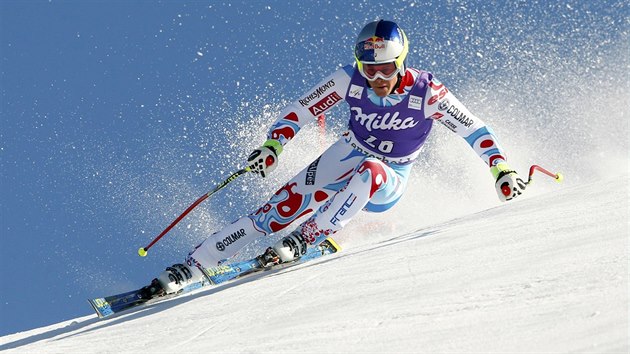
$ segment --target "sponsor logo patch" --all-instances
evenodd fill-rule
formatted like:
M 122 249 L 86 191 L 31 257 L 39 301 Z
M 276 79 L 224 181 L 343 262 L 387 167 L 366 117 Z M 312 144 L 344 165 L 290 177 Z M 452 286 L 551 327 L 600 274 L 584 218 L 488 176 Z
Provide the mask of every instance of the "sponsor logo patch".
M 360 99 L 362 95 L 364 87 L 352 84 L 349 91 L 349 97 Z
M 364 41 L 364 50 L 368 50 L 385 49 L 386 45 L 383 37 L 372 36 Z
M 423 101 L 422 97 L 413 95 L 410 95 L 409 98 L 409 102 L 408 107 L 412 109 L 418 110 L 422 110 L 422 101 Z
M 460 122 L 460 123 L 468 128 L 472 125 L 474 124 L 474 120 L 468 117 L 465 113 L 460 111 L 455 105 L 451 105 L 447 111 L 447 113 L 451 115 L 454 119 Z
M 439 93 L 434 95 L 428 100 L 428 104 L 431 105 L 432 105 L 441 100 L 445 97 L 448 92 L 448 90 L 447 88 L 443 88 Z
M 312 116 L 317 116 L 322 113 L 323 113 L 330 108 L 336 103 L 342 100 L 341 96 L 337 92 L 333 92 L 327 96 L 323 99 L 317 102 L 313 107 L 309 107 L 309 111 L 314 115 Z
M 429 119 L 439 120 L 440 119 L 444 116 L 442 113 L 436 112 L 434 114 L 429 117 Z
M 352 192 L 350 195 L 341 207 L 334 215 L 330 220 L 331 224 L 336 225 L 340 221 L 339 217 L 343 216 L 354 203 L 357 197 Z
M 222 240 L 216 243 L 216 247 L 219 251 L 223 252 L 226 248 L 227 247 L 234 243 L 241 238 L 246 236 L 246 233 L 244 229 L 240 229 L 226 237 Z
M 314 100 L 319 99 L 327 90 L 335 86 L 335 80 L 331 80 L 317 88 L 316 90 L 300 99 L 299 100 L 300 104 L 304 107 L 310 106 L 309 105 L 312 100 Z
M 394 112 L 393 114 L 387 113 L 383 115 L 379 115 L 376 113 L 366 114 L 365 115 L 360 107 L 352 107 L 351 110 L 355 114 L 354 118 L 357 122 L 365 127 L 367 131 L 378 130 L 403 130 L 415 127 L 420 122 L 415 121 L 413 117 L 399 118 L 400 112 Z
M 317 168 L 320 158 L 318 158 L 308 166 L 306 175 L 305 184 L 308 185 L 314 185 L 315 183 Z

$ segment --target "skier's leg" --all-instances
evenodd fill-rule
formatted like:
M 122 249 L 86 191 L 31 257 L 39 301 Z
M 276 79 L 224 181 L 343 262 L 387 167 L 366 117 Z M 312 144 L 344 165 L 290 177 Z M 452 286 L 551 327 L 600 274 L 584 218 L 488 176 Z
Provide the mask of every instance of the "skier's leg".
M 377 159 L 367 157 L 358 167 L 356 172 L 352 177 L 345 188 L 341 190 L 327 203 L 318 210 L 319 211 L 301 225 L 301 233 L 311 242 L 319 236 L 332 234 L 343 228 L 359 211 L 364 210 L 374 212 L 383 212 L 392 207 L 400 198 L 406 188 L 407 180 L 411 165 L 398 166 L 394 165 L 390 166 Z
M 157 278 L 167 293 L 176 292 L 187 284 L 201 279 L 203 275 L 198 267 L 212 267 L 233 256 L 242 248 L 258 237 L 268 235 L 281 230 L 300 217 L 315 210 L 346 184 L 353 172 L 355 167 L 365 156 L 355 152 L 344 140 L 340 140 L 324 152 L 321 156 L 306 167 L 275 193 L 270 200 L 252 214 L 242 217 L 213 234 L 190 252 L 186 259 L 186 263 L 182 269 L 178 264 L 168 268 Z
M 288 236 L 277 242 L 273 249 L 282 262 L 289 262 L 305 253 L 307 245 L 317 243 L 327 236 L 339 231 L 361 210 L 376 212 L 383 212 L 392 207 L 401 197 L 406 187 L 407 178 L 412 165 L 394 165 L 390 167 L 378 159 L 366 158 L 358 167 L 356 171 L 345 187 L 344 187 L 296 230 Z
M 285 228 L 297 219 L 315 211 L 346 185 L 356 169 L 365 156 L 355 150 L 342 139 L 340 139 L 275 193 L 270 200 L 250 216 L 258 229 L 263 230 L 268 234 L 277 232 Z

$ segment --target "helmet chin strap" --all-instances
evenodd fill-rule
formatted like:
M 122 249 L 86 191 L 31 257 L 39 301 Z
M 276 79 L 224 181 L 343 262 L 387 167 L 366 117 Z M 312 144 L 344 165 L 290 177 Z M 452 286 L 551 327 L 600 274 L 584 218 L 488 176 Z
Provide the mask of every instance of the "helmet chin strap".
M 392 88 L 392 89 L 388 94 L 388 95 L 393 93 L 395 90 L 399 88 L 402 80 L 402 76 L 399 72 L 399 74 L 397 74 L 397 79 L 396 83 Z

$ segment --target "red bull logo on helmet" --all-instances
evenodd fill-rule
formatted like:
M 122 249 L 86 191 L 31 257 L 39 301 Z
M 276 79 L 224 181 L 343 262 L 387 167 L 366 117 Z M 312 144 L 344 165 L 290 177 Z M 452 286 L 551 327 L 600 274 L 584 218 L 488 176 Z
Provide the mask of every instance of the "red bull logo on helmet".
M 372 36 L 364 41 L 363 49 L 366 50 L 372 50 L 385 49 L 386 45 L 384 38 L 375 36 Z

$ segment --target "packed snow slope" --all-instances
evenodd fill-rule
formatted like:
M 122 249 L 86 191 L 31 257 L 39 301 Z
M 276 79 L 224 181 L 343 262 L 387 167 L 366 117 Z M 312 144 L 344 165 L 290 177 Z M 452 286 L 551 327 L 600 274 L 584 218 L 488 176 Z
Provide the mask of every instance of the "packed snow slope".
M 0 0 L 0 265 L 0 337 L 88 315 L 91 310 L 84 299 L 140 287 L 230 221 L 259 208 L 281 185 L 312 161 L 346 129 L 349 115 L 345 102 L 327 111 L 325 137 L 314 124 L 305 126 L 283 151 L 278 168 L 266 179 L 245 175 L 195 209 L 142 258 L 136 255 L 195 200 L 244 164 L 250 152 L 267 139 L 267 132 L 283 108 L 340 67 L 353 62 L 353 46 L 360 29 L 370 21 L 387 18 L 401 24 L 410 42 L 407 66 L 431 72 L 480 119 L 494 130 L 512 168 L 523 175 L 532 163 L 565 173 L 566 182 L 559 186 L 542 176 L 520 201 L 501 206 L 503 214 L 549 197 L 548 202 L 562 201 L 556 194 L 595 183 L 628 169 L 630 146 L 630 20 L 627 0 L 581 1 L 376 0 L 152 1 L 46 1 Z M 143 327 L 146 311 L 104 323 L 91 320 L 27 339 L 39 350 L 57 350 L 85 338 L 86 350 L 100 351 L 117 350 L 119 345 L 130 351 L 156 333 L 175 346 L 207 324 L 180 319 L 179 310 L 194 304 L 194 311 L 220 312 L 212 316 L 200 314 L 218 324 L 198 340 L 209 338 L 222 350 L 221 340 L 234 342 L 233 348 L 247 348 L 247 332 L 284 331 L 288 325 L 270 324 L 254 312 L 246 325 L 219 338 L 214 332 L 240 318 L 221 319 L 220 311 L 232 310 L 223 296 L 237 302 L 247 300 L 229 293 L 258 285 L 256 305 L 240 307 L 245 311 L 265 311 L 270 320 L 315 301 L 258 309 L 270 291 L 281 292 L 318 272 L 324 273 L 301 288 L 321 301 L 330 301 L 325 289 L 315 291 L 307 286 L 329 286 L 341 295 L 334 302 L 338 315 L 325 320 L 349 342 L 345 346 L 334 339 L 311 349 L 366 348 L 376 336 L 370 336 L 370 317 L 385 320 L 381 334 L 421 341 L 427 349 L 444 348 L 483 332 L 486 342 L 502 346 L 497 333 L 485 333 L 489 326 L 459 327 L 448 337 L 431 324 L 400 326 L 428 319 L 449 329 L 455 317 L 416 316 L 416 311 L 450 310 L 452 301 L 495 304 L 498 286 L 486 279 L 498 274 L 497 283 L 539 276 L 538 255 L 522 254 L 531 264 L 517 269 L 510 251 L 521 257 L 522 249 L 506 241 L 527 239 L 566 255 L 565 243 L 545 238 L 548 230 L 533 238 L 528 214 L 517 220 L 529 226 L 516 230 L 493 211 L 499 204 L 489 169 L 462 138 L 436 123 L 411 174 L 407 191 L 394 210 L 382 215 L 362 215 L 336 236 L 346 251 L 330 262 L 231 288 L 226 293 L 200 295 L 169 307 L 163 324 L 199 329 L 186 332 L 171 328 L 173 338 L 149 327 Z M 136 344 L 114 340 L 106 348 L 92 337 L 102 326 L 134 335 Z M 387 283 L 388 301 L 383 301 L 369 285 L 392 272 L 401 283 Z M 280 233 L 251 244 L 238 257 L 252 256 L 285 235 Z M 374 268 L 380 257 L 401 261 L 399 269 L 356 269 L 359 265 Z M 439 230 L 427 237 L 391 245 L 382 241 Z M 367 335 L 362 348 L 352 341 L 360 338 L 337 327 L 346 325 Z M 487 224 L 482 232 L 458 219 L 471 216 Z M 348 313 L 356 301 L 375 314 Z M 302 314 L 317 317 L 304 309 L 281 322 L 295 324 Z M 383 311 L 393 301 L 410 312 Z M 418 278 L 410 285 L 406 278 L 408 264 Z M 481 278 L 469 285 L 465 268 Z M 525 295 L 546 288 L 534 281 Z M 7 345 L 24 337 L 20 334 L 1 339 Z M 467 247 L 477 266 L 488 262 L 487 269 L 471 267 Z M 306 332 L 290 331 L 287 335 L 298 341 Z M 600 211 L 585 207 L 574 212 L 590 215 Z M 493 245 L 479 257 L 480 241 Z M 145 350 L 170 349 L 160 341 Z M 528 348 L 536 347 L 536 338 L 524 337 Z M 453 224 L 469 233 L 451 233 Z M 469 309 L 456 321 L 463 326 Z M 593 227 L 602 227 L 600 220 L 592 216 Z M 279 345 L 286 344 L 284 334 L 276 338 Z M 285 303 L 282 297 L 267 300 L 272 303 Z M 454 242 L 459 248 L 439 249 Z M 264 283 L 283 282 L 270 289 Z M 501 255 L 511 261 L 496 263 Z M 360 315 L 360 326 L 350 325 Z
M 619 176 L 521 199 L 409 232 L 399 233 L 393 225 L 380 222 L 363 229 L 355 228 L 338 237 L 345 249 L 340 253 L 292 268 L 254 276 L 105 320 L 89 316 L 0 338 L 0 349 L 12 353 L 229 353 L 278 352 L 287 353 L 366 352 L 381 353 L 458 352 L 511 353 L 520 352 L 555 353 L 566 352 L 628 353 L 628 174 Z M 531 187 L 553 183 L 550 179 L 540 175 Z

